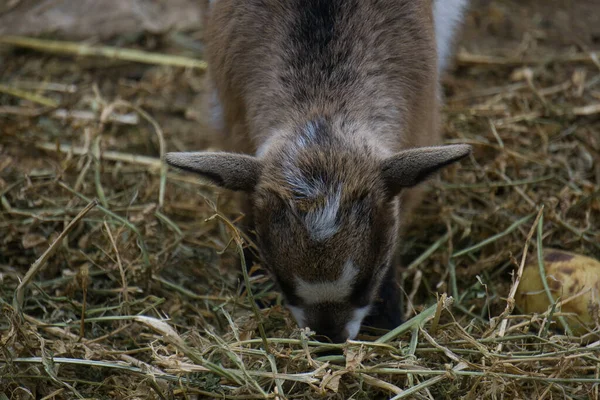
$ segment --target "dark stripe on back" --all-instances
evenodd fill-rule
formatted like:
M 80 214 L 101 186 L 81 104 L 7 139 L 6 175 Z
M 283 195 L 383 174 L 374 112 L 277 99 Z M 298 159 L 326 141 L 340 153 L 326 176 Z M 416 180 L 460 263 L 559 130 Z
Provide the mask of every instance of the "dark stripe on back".
M 286 52 L 288 69 L 281 72 L 280 80 L 292 96 L 295 102 L 301 104 L 314 100 L 316 96 L 331 95 L 335 89 L 348 85 L 357 80 L 359 75 L 355 65 L 349 62 L 354 44 L 349 40 L 344 40 L 342 36 L 347 36 L 349 22 L 357 10 L 357 0 L 302 0 L 296 2 L 298 18 L 290 25 L 289 38 L 290 47 Z

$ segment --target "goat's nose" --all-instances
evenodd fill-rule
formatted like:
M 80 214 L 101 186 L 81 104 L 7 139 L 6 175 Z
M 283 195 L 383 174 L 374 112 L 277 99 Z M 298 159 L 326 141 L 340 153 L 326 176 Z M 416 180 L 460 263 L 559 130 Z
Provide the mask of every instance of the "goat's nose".
M 329 337 L 333 344 L 334 343 L 344 343 L 348 337 L 344 330 L 344 333 L 330 336 Z
M 329 331 L 316 330 L 316 338 L 320 341 L 325 342 L 340 343 L 344 343 L 347 339 L 349 335 L 346 329 L 341 330 Z

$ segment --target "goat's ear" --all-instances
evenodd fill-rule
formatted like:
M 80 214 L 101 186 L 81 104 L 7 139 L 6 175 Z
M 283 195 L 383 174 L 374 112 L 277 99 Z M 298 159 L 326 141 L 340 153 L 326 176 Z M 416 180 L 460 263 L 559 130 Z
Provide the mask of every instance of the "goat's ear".
M 249 192 L 253 191 L 259 180 L 262 168 L 262 164 L 258 158 L 249 155 L 223 152 L 177 152 L 166 154 L 166 162 L 170 165 L 198 174 L 212 183 L 220 187 L 236 191 L 244 191 Z
M 391 156 L 383 161 L 381 167 L 382 175 L 389 192 L 395 195 L 403 188 L 415 186 L 428 178 L 428 177 L 442 168 L 462 159 L 471 153 L 471 145 L 459 144 L 461 145 L 453 145 L 416 148 L 402 151 Z

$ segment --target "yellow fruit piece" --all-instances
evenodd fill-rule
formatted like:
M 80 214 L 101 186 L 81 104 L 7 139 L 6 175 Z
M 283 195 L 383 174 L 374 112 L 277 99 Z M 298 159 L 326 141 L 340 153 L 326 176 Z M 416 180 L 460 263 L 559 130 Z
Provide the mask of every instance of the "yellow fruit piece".
M 565 317 L 568 324 L 574 334 L 580 335 L 594 329 L 599 321 L 600 299 L 600 261 L 587 257 L 565 251 L 547 248 L 543 250 L 544 265 L 547 283 L 554 300 L 563 301 L 575 295 L 580 294 L 560 307 L 560 311 L 575 314 L 579 317 Z M 523 272 L 522 278 L 515 297 L 516 305 L 525 313 L 543 313 L 547 311 L 551 304 L 543 285 L 539 272 L 537 256 L 530 256 Z

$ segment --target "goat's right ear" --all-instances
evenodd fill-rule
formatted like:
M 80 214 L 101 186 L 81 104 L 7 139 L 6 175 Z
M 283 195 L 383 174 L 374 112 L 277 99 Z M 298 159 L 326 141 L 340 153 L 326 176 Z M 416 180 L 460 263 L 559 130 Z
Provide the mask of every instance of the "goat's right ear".
M 456 162 L 468 156 L 471 152 L 471 146 L 464 144 L 451 145 L 414 148 L 402 151 L 394 155 L 383 161 L 382 166 L 382 175 L 389 191 L 395 195 L 403 188 L 412 187 L 422 182 L 434 173 L 446 166 Z
M 217 186 L 231 190 L 249 192 L 253 191 L 259 180 L 262 168 L 261 161 L 257 158 L 249 155 L 223 152 L 175 152 L 166 154 L 166 162 L 170 165 L 198 174 Z

